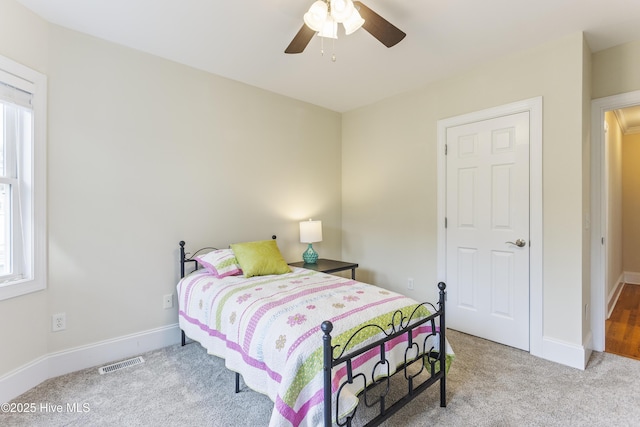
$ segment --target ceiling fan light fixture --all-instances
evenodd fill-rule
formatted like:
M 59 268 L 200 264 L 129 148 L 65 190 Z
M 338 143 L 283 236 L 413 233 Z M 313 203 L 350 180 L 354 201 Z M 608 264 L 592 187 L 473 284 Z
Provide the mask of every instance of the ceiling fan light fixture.
M 317 0 L 310 7 L 308 12 L 304 14 L 303 18 L 306 25 L 313 30 L 319 33 L 323 28 L 328 17 L 328 6 L 326 2 L 322 0 Z
M 318 33 L 318 36 L 322 37 L 329 38 L 337 39 L 337 30 L 338 24 L 331 16 L 327 16 L 327 17 L 322 28 Z
M 338 23 L 342 23 L 347 35 L 351 34 L 361 27 L 385 46 L 389 48 L 403 40 L 406 34 L 397 27 L 368 7 L 360 1 L 348 0 L 315 0 L 304 16 L 304 23 L 298 32 L 285 50 L 285 54 L 297 54 L 303 52 L 316 34 L 321 37 L 324 44 L 324 38 L 330 38 L 337 39 L 337 31 Z M 335 53 L 332 58 L 335 62 Z M 322 54 L 324 50 L 322 46 L 321 50 Z
M 342 23 L 344 27 L 346 35 L 350 35 L 361 27 L 366 22 L 361 16 L 358 11 L 354 8 L 352 14 Z
M 355 9 L 354 5 L 352 0 L 330 0 L 330 13 L 334 20 L 338 22 L 338 23 L 342 23 L 350 17 Z

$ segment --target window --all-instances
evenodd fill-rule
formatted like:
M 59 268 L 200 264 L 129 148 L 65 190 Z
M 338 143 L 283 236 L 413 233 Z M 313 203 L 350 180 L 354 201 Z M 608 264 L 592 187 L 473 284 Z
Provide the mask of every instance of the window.
M 46 77 L 39 73 L 0 55 L 0 300 L 40 290 L 46 288 L 46 144 Z

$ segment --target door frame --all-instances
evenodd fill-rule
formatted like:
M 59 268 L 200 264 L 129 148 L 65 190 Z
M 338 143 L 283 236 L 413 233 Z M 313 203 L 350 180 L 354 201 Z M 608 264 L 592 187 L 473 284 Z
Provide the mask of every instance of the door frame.
M 529 295 L 530 313 L 529 326 L 530 354 L 544 358 L 543 343 L 543 223 L 542 170 L 542 135 L 543 105 L 541 96 L 437 121 L 437 127 L 437 239 L 437 272 L 438 280 L 446 282 L 446 230 L 445 226 L 446 210 L 446 158 L 445 151 L 447 128 L 523 112 L 529 112 L 530 146 L 530 183 L 530 233 L 529 238 L 530 242 Z
M 605 322 L 607 315 L 607 294 L 605 296 L 607 271 L 607 246 L 608 242 L 607 225 L 608 176 L 606 167 L 605 144 L 606 139 L 604 126 L 605 112 L 621 108 L 640 105 L 640 90 L 596 99 L 591 101 L 591 262 L 591 308 L 590 312 L 591 320 L 590 324 L 593 343 L 593 350 L 601 352 L 605 350 Z

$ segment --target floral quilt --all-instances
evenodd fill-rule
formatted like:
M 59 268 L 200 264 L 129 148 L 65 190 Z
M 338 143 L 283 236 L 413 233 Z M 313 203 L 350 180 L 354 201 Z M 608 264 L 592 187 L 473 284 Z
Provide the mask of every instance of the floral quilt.
M 289 274 L 251 277 L 231 276 L 218 279 L 202 268 L 182 279 L 177 286 L 179 301 L 179 325 L 186 335 L 202 344 L 210 354 L 224 358 L 227 368 L 241 374 L 246 385 L 258 392 L 268 395 L 275 404 L 269 427 L 290 426 L 316 426 L 322 424 L 323 408 L 322 333 L 320 326 L 323 321 L 330 320 L 334 326 L 332 334 L 334 344 L 345 344 L 346 339 L 363 324 L 378 323 L 386 330 L 395 311 L 400 310 L 409 315 L 418 303 L 400 294 L 349 279 L 295 267 Z M 352 389 L 342 390 L 339 405 L 341 416 L 352 411 L 358 403 L 356 395 L 362 389 L 355 383 Z M 387 358 L 392 369 L 404 359 L 404 348 L 398 339 L 388 345 Z M 369 373 L 377 360 L 365 354 L 353 365 Z M 372 334 L 358 334 L 358 339 L 350 344 L 357 346 L 381 338 Z M 335 391 L 346 374 L 344 369 L 334 368 L 333 391 Z M 431 332 L 430 327 L 424 326 L 422 332 L 426 336 Z M 433 337 L 433 347 L 438 348 L 438 340 Z M 453 354 L 448 347 L 449 358 Z

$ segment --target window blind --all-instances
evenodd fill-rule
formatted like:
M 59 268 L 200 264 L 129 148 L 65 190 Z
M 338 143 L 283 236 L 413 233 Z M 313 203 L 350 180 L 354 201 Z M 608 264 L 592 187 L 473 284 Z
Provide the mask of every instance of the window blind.
M 32 85 L 28 82 L 24 80 L 7 73 L 0 70 L 0 100 L 6 102 L 22 106 L 31 109 L 32 107 L 32 101 L 33 95 L 29 90 Z

